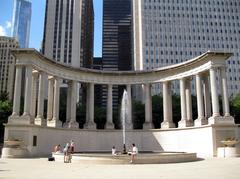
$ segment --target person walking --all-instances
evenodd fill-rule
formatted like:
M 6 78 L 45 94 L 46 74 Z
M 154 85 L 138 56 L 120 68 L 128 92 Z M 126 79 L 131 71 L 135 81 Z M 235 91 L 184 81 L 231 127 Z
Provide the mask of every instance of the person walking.
M 138 151 L 138 150 L 135 144 L 133 142 L 132 146 L 131 155 L 130 163 L 134 163 L 135 156 L 137 155 Z

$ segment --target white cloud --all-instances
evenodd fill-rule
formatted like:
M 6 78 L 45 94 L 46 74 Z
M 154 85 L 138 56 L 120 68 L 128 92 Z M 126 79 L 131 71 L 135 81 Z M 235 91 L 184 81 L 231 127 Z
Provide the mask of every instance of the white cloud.
M 6 26 L 4 26 L 8 29 L 12 27 L 11 21 L 6 21 Z
M 3 26 L 0 26 L 0 36 L 6 36 L 6 32 Z

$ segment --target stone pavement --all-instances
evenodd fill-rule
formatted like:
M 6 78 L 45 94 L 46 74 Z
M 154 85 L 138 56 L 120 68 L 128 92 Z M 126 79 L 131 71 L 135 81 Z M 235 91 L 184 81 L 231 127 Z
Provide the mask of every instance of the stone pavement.
M 240 158 L 215 158 L 194 162 L 185 163 L 163 164 L 158 164 L 136 165 L 132 164 L 126 165 L 93 165 L 85 164 L 80 162 L 72 163 L 52 162 L 48 162 L 46 158 L 38 158 L 36 159 L 0 159 L 0 179 L 39 179 L 64 179 L 68 178 L 91 179 L 99 179 L 103 178 L 108 179 L 136 179 L 134 178 L 141 179 L 188 179 L 240 179 Z

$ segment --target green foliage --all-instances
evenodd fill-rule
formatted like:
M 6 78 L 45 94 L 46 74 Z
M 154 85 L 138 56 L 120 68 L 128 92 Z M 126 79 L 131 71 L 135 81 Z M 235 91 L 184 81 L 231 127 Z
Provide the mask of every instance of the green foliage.
M 8 117 L 11 115 L 12 111 L 12 105 L 10 101 L 8 99 L 8 93 L 1 93 L 0 98 L 0 140 L 2 140 L 4 131 L 4 127 L 3 124 L 6 123 L 7 123 Z
M 240 124 L 240 94 L 238 94 L 234 99 L 230 101 L 230 105 L 231 113 L 235 119 L 235 123 Z
M 132 106 L 133 104 L 132 108 L 133 120 L 133 128 L 136 129 L 141 129 L 143 128 L 143 124 L 145 120 L 145 111 L 144 104 L 143 104 L 139 101 L 133 101 Z

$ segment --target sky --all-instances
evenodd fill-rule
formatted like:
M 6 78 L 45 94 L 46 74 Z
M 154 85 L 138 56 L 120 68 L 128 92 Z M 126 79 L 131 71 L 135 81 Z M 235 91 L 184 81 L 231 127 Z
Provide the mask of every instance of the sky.
M 43 35 L 44 24 L 45 8 L 45 4 L 46 0 L 31 0 L 32 4 L 32 13 L 31 26 L 30 39 L 29 46 L 30 48 L 34 48 L 38 50 L 41 46 Z M 102 55 L 102 0 L 93 0 L 94 2 L 94 15 L 95 13 L 94 22 L 94 57 L 101 57 Z M 0 0 L 0 36 L 11 36 L 11 24 L 12 18 L 13 4 L 13 0 Z

